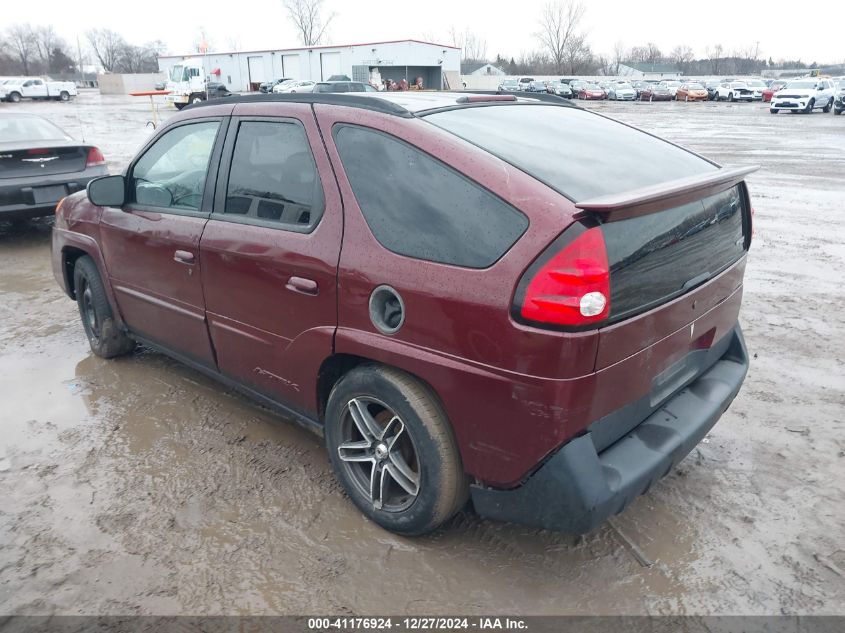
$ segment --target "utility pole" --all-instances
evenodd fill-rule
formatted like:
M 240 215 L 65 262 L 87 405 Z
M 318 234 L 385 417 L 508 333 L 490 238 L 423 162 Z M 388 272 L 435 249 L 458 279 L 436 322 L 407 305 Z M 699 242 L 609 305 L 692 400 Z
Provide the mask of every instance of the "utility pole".
M 77 39 L 78 59 L 78 66 L 79 78 L 80 86 L 84 81 L 84 75 L 82 61 L 81 45 L 78 34 L 76 38 Z

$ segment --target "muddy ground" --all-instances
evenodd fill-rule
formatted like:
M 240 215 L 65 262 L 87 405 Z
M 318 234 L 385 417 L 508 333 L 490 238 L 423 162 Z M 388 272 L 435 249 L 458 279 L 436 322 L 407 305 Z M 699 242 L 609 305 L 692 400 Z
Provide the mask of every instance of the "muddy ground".
M 749 262 L 742 320 L 753 363 L 742 393 L 711 434 L 680 466 L 622 515 L 582 538 L 485 521 L 464 513 L 431 537 L 396 538 L 361 517 L 333 477 L 320 440 L 164 356 L 144 351 L 110 362 L 91 355 L 74 304 L 59 291 L 51 275 L 48 222 L 0 230 L 0 613 L 37 614 L 301 614 L 306 613 L 511 614 L 822 614 L 845 613 L 845 217 L 845 116 L 771 114 L 760 104 L 602 103 L 589 106 L 688 146 L 723 163 L 760 164 L 764 168 L 749 179 L 756 210 L 756 236 Z M 87 93 L 71 104 L 2 104 L 2 108 L 38 112 L 103 148 L 113 171 L 119 171 L 149 132 L 147 101 Z

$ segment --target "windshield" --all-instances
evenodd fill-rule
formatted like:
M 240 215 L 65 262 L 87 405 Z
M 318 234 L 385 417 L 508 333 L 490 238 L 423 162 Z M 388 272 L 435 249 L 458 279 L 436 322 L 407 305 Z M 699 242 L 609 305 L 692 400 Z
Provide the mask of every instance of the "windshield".
M 786 87 L 792 89 L 792 88 L 807 89 L 815 89 L 817 83 L 814 81 L 794 81 L 789 83 Z
M 734 82 L 731 86 L 731 87 L 741 89 L 749 87 L 743 82 Z
M 503 85 L 507 86 L 511 86 L 516 85 L 518 84 L 517 80 L 513 79 L 507 79 L 503 81 Z
M 578 108 L 536 104 L 455 109 L 425 115 L 426 120 L 468 141 L 513 165 L 573 200 L 577 200 L 639 188 L 714 170 L 715 166 L 687 151 L 627 126 Z
M 179 82 L 185 80 L 184 73 L 184 66 L 180 65 L 175 65 L 177 66 L 172 67 L 170 74 L 170 80 L 174 82 Z
M 587 84 L 585 87 L 586 90 L 592 90 L 597 91 L 602 89 L 596 84 Z
M 703 90 L 704 88 L 701 84 L 697 83 L 691 83 L 687 85 L 687 89 L 694 90 Z
M 616 85 L 616 90 L 623 89 L 632 89 L 632 85 L 625 83 L 621 83 Z
M 766 86 L 765 82 L 759 81 L 749 81 L 748 80 L 747 85 L 753 87 L 760 87 L 765 88 Z
M 5 141 L 36 141 L 59 140 L 72 140 L 69 136 L 56 126 L 42 118 L 34 116 L 24 116 L 9 115 L 0 117 L 0 140 Z

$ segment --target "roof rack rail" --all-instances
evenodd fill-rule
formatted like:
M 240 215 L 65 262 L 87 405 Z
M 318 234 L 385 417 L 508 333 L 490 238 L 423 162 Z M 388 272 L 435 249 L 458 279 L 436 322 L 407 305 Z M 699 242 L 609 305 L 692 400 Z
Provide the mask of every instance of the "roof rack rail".
M 209 100 L 194 104 L 189 104 L 184 110 L 209 106 L 236 103 L 261 103 L 286 102 L 316 104 L 316 103 L 360 108 L 394 115 L 410 119 L 413 115 L 410 111 L 398 104 L 375 96 L 361 96 L 354 93 L 286 93 L 284 94 L 268 94 L 234 95 Z
M 523 98 L 535 99 L 539 101 L 547 102 L 577 108 L 581 107 L 570 100 L 555 94 L 549 93 L 539 93 L 519 91 L 513 92 L 494 90 L 463 90 L 461 93 L 481 95 L 513 95 L 516 99 Z

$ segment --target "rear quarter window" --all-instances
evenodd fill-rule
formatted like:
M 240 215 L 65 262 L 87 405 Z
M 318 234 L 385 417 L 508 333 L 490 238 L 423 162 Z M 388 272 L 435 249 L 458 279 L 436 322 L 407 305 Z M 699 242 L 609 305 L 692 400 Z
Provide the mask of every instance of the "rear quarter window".
M 488 191 L 431 156 L 397 138 L 375 130 L 355 126 L 343 125 L 334 127 L 333 136 L 346 174 L 365 219 L 375 238 L 386 248 L 398 254 L 418 259 L 472 268 L 486 268 L 494 263 L 507 252 L 529 226 L 526 216 Z

